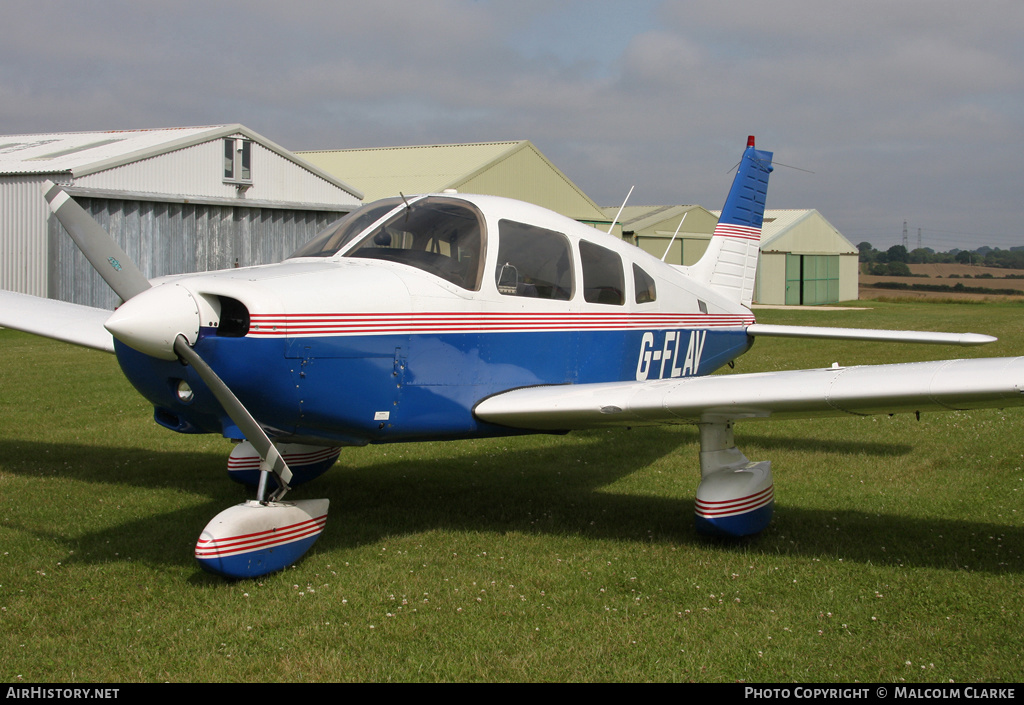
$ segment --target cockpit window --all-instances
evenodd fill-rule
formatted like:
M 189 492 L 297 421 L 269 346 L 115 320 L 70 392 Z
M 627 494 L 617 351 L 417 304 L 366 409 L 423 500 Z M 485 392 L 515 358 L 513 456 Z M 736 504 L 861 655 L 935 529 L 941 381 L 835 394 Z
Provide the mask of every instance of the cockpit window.
M 345 256 L 386 260 L 403 263 L 438 276 L 460 287 L 471 290 L 479 290 L 484 246 L 484 232 L 482 216 L 466 202 L 442 197 L 428 197 L 413 202 L 398 211 L 380 226 L 372 230 Z
M 399 197 L 373 202 L 353 211 L 332 224 L 290 256 L 290 258 L 307 257 L 331 257 L 376 221 L 403 202 Z
M 495 281 L 500 294 L 560 300 L 570 300 L 573 291 L 571 249 L 568 239 L 562 233 L 508 220 L 500 220 L 499 225 L 499 244 L 498 259 Z

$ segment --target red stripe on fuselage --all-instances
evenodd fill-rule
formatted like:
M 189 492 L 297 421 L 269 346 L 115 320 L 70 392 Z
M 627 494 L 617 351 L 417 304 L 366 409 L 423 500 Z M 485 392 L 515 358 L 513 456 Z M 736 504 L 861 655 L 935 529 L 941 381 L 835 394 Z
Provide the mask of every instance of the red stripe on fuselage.
M 279 314 L 252 314 L 248 336 L 254 337 L 344 335 L 468 332 L 539 332 L 561 330 L 627 330 L 681 328 L 698 329 L 735 328 L 753 324 L 754 316 L 739 314 L 651 314 L 647 315 L 611 314 L 452 313 L 419 314 L 399 313 Z

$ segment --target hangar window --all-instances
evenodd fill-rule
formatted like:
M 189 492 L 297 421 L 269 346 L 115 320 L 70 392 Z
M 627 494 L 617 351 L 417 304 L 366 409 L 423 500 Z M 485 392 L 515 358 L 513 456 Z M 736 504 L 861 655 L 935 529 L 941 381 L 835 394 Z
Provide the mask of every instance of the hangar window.
M 224 181 L 232 183 L 252 183 L 252 140 L 236 138 L 225 138 L 223 142 L 224 148 Z
M 310 241 L 290 256 L 290 258 L 305 257 L 329 257 L 335 254 L 374 223 L 402 203 L 401 198 L 392 198 L 373 202 L 355 210 L 331 224 Z
M 583 273 L 584 297 L 587 302 L 614 305 L 623 305 L 625 301 L 624 290 L 624 276 L 621 258 L 615 252 L 583 240 L 579 242 Z
M 428 197 L 413 202 L 398 210 L 381 225 L 373 229 L 352 249 L 344 256 L 386 260 L 401 263 L 430 273 L 465 289 L 479 290 L 481 275 L 484 234 L 483 220 L 477 210 L 464 201 L 440 197 Z
M 637 304 L 652 302 L 656 300 L 656 289 L 654 279 L 635 263 L 632 267 L 634 279 L 635 299 Z
M 512 296 L 521 296 L 559 300 L 569 300 L 572 295 L 572 271 L 571 248 L 568 240 L 562 233 L 508 220 L 500 220 L 499 225 L 499 239 L 498 262 L 495 279 L 499 293 Z

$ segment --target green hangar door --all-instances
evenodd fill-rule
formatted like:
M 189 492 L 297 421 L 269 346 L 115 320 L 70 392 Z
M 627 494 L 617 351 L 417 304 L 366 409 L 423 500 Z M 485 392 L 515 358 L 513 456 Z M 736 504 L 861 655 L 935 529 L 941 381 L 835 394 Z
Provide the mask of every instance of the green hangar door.
M 816 305 L 839 302 L 839 255 L 808 255 L 786 254 L 786 305 Z

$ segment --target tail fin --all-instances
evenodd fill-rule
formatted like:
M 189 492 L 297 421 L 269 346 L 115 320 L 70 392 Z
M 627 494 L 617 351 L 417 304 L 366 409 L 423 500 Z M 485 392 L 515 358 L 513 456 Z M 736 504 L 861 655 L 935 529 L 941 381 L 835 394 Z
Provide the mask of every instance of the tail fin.
M 773 153 L 754 149 L 754 137 L 750 136 L 731 188 L 708 248 L 700 260 L 688 269 L 689 276 L 706 284 L 729 299 L 749 307 L 752 300 L 769 175 Z

